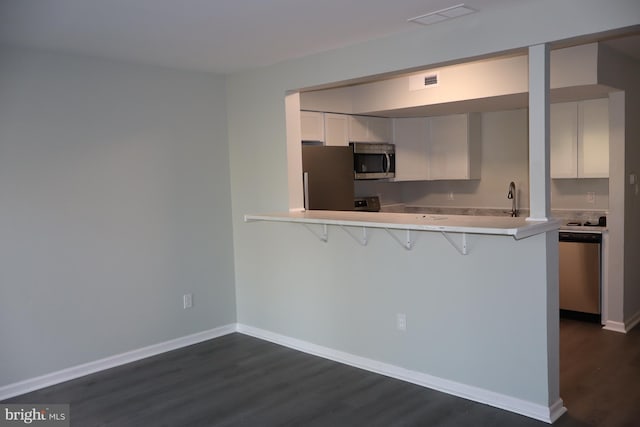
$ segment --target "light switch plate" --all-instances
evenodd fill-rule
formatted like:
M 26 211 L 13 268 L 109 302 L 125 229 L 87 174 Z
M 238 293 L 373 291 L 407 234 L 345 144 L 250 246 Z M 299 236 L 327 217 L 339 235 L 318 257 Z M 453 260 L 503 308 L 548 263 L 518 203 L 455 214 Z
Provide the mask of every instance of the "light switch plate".
M 406 331 L 407 324 L 406 321 L 406 314 L 402 313 L 398 313 L 396 316 L 396 325 L 398 330 L 402 331 Z
M 192 308 L 193 306 L 193 297 L 191 293 L 189 293 L 183 295 L 183 308 L 185 309 Z

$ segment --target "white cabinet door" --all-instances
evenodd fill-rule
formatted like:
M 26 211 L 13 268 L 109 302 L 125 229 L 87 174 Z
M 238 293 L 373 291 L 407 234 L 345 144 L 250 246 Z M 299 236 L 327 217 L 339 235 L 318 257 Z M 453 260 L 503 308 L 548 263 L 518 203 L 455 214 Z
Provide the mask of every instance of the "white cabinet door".
M 367 117 L 368 137 L 369 142 L 387 143 L 391 142 L 391 119 L 386 118 L 374 117 Z
M 322 112 L 300 111 L 301 125 L 301 140 L 306 141 L 319 141 L 324 142 L 325 138 L 324 131 L 324 115 Z
M 388 143 L 391 142 L 391 119 L 378 117 L 362 116 L 349 116 L 349 140 L 352 142 L 364 142 L 375 143 L 384 142 Z
M 369 142 L 368 137 L 368 127 L 367 118 L 363 116 L 349 116 L 349 140 L 352 142 Z
M 551 149 L 550 158 L 551 168 L 550 172 L 552 178 L 607 178 L 609 174 L 609 137 L 608 98 L 583 101 L 552 104 L 550 110 L 550 143 Z
M 583 101 L 578 104 L 579 135 L 578 142 L 578 176 L 585 178 L 609 178 L 609 117 L 608 98 L 599 99 Z
M 577 105 L 576 101 L 575 102 L 559 103 L 550 105 L 550 176 L 553 178 L 577 178 L 577 158 L 578 122 Z
M 325 139 L 325 145 L 330 146 L 349 146 L 349 116 L 341 114 L 324 113 Z
M 479 116 L 475 114 L 457 114 L 453 115 L 434 117 L 430 117 L 428 134 L 429 180 L 436 180 L 480 179 L 479 163 L 480 158 L 479 151 L 480 147 L 479 134 Z
M 393 140 L 396 147 L 396 173 L 394 181 L 417 181 L 429 179 L 428 168 L 429 161 L 428 154 L 428 118 L 399 118 L 393 120 Z

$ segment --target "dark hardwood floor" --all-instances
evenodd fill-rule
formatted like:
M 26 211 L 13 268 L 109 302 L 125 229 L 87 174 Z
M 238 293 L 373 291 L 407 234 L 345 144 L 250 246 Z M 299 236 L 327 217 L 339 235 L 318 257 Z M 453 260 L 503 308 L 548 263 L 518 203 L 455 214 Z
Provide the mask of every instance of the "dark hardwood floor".
M 561 395 L 569 412 L 554 425 L 562 426 L 565 417 L 581 421 L 580 425 L 610 427 L 621 426 L 640 427 L 640 326 L 625 334 L 602 330 L 600 325 L 572 320 L 561 319 L 560 337 Z
M 36 391 L 2 402 L 39 403 L 71 403 L 71 426 L 427 426 L 543 426 L 547 424 L 508 412 L 330 361 L 239 334 L 233 334 Z M 605 426 L 636 426 L 640 424 L 640 331 L 633 331 L 626 336 L 601 330 L 597 324 L 561 320 L 561 394 L 569 411 L 555 425 L 565 427 Z

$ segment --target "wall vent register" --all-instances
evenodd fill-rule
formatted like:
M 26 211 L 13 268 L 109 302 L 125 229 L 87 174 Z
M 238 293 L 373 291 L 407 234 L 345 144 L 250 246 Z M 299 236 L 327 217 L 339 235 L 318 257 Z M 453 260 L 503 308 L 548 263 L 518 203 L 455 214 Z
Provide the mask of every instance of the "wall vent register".
M 414 75 L 409 77 L 409 91 L 416 91 L 424 89 L 437 87 L 439 84 L 439 74 L 436 72 L 431 72 Z

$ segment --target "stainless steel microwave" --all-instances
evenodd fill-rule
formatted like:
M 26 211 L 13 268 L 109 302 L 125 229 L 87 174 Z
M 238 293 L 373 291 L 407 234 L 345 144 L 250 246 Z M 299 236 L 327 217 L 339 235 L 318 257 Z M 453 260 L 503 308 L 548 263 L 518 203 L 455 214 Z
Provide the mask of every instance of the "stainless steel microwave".
M 395 177 L 395 145 L 388 143 L 370 143 L 350 142 L 353 151 L 354 171 L 354 176 L 355 180 L 392 178 Z

